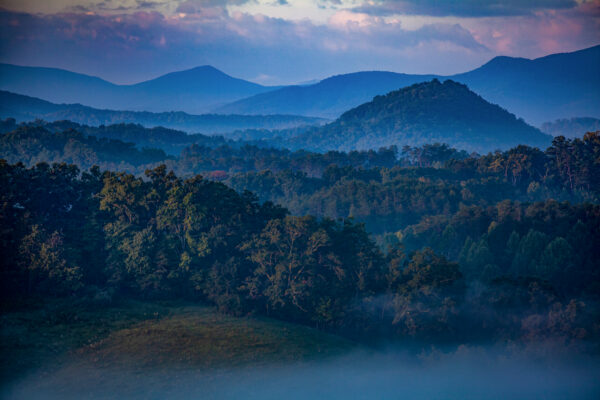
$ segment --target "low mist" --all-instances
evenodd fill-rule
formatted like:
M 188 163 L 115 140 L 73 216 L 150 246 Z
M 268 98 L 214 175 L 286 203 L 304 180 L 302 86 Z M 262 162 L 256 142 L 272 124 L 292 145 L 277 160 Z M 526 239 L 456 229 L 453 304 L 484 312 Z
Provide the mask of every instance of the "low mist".
M 318 399 L 505 399 L 600 399 L 600 365 L 597 358 L 577 358 L 542 356 L 497 349 L 461 347 L 453 352 L 428 351 L 415 355 L 401 350 L 383 351 L 361 351 L 327 360 L 283 365 L 257 365 L 234 369 L 204 370 L 179 369 L 175 366 L 165 367 L 151 371 L 125 367 L 97 368 L 76 361 L 51 372 L 39 372 L 23 378 L 11 387 L 4 388 L 0 397 L 8 399 L 52 399 L 77 398 L 102 399 L 106 398 L 175 399 Z

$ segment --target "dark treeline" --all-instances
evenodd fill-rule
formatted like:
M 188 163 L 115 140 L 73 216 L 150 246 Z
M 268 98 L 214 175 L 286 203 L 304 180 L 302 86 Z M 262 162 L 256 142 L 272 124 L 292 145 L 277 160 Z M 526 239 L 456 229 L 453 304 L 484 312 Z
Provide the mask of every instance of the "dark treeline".
M 454 147 L 477 152 L 489 152 L 497 149 L 506 150 L 521 144 L 543 148 L 551 143 L 552 137 L 531 126 L 499 106 L 488 102 L 463 84 L 450 80 L 442 82 L 434 78 L 432 81 L 417 83 L 385 94 L 376 96 L 369 102 L 360 105 L 345 112 L 333 122 L 320 127 L 313 127 L 295 135 L 284 135 L 279 141 L 282 146 L 293 149 L 306 149 L 314 151 L 324 151 L 334 149 L 349 151 L 385 147 L 392 145 L 405 144 L 413 146 L 421 146 L 428 143 L 445 142 Z
M 462 271 L 467 278 L 488 282 L 503 276 L 517 277 L 528 276 L 546 280 L 562 295 L 600 294 L 600 206 L 588 204 L 572 205 L 551 200 L 543 203 L 521 204 L 507 200 L 486 208 L 476 206 L 466 207 L 453 215 L 429 217 L 399 233 L 398 237 L 408 249 L 429 247 L 451 259 L 458 260 Z
M 163 166 L 147 171 L 144 178 L 121 172 L 101 172 L 97 167 L 82 173 L 72 164 L 39 164 L 31 168 L 0 162 L 0 237 L 2 294 L 4 298 L 72 296 L 93 301 L 107 301 L 120 296 L 144 298 L 185 298 L 215 304 L 223 311 L 235 314 L 258 313 L 364 338 L 412 338 L 416 340 L 557 340 L 567 343 L 598 339 L 598 237 L 600 217 L 598 206 L 550 202 L 525 206 L 505 202 L 496 209 L 465 208 L 447 224 L 418 225 L 406 233 L 406 245 L 420 249 L 408 252 L 398 242 L 384 253 L 370 238 L 363 225 L 349 221 L 290 216 L 287 210 L 268 202 L 260 204 L 250 192 L 239 194 L 221 183 L 195 176 L 183 181 Z M 496 260 L 481 261 L 471 254 L 483 253 L 483 240 L 492 254 L 513 250 Z M 440 252 L 456 259 L 455 247 L 443 243 L 455 243 L 464 265 L 449 261 Z M 434 235 L 441 226 L 449 226 L 440 244 Z M 573 254 L 572 260 L 554 259 L 554 255 Z M 468 235 L 471 248 L 459 242 Z M 428 243 L 437 250 L 419 248 Z M 572 253 L 562 253 L 571 246 Z
M 554 199 L 575 202 L 597 202 L 600 195 L 600 163 L 597 158 L 600 151 L 600 133 L 589 133 L 582 139 L 567 140 L 562 137 L 555 138 L 552 145 L 544 152 L 535 148 L 520 146 L 505 152 L 497 152 L 482 156 L 465 157 L 460 154 L 449 157 L 446 146 L 428 146 L 404 149 L 403 156 L 395 167 L 355 168 L 330 165 L 319 179 L 302 172 L 287 170 L 278 172 L 266 171 L 242 173 L 231 176 L 226 182 L 235 189 L 253 191 L 262 199 L 285 205 L 295 215 L 309 214 L 337 218 L 353 217 L 367 224 L 368 231 L 376 233 L 394 232 L 416 223 L 426 215 L 451 215 L 465 206 L 476 205 L 486 207 L 506 199 L 528 202 Z
M 162 150 L 171 155 L 178 155 L 185 147 L 195 144 L 211 147 L 221 146 L 227 144 L 235 148 L 236 143 L 221 136 L 210 136 L 199 134 L 188 134 L 182 131 L 161 127 L 147 128 L 138 124 L 126 123 L 107 125 L 93 126 L 83 125 L 67 120 L 48 122 L 41 120 L 25 123 L 17 123 L 14 118 L 8 118 L 0 122 L 0 133 L 7 134 L 18 130 L 22 137 L 32 130 L 36 133 L 36 128 L 42 128 L 51 133 L 61 133 L 75 131 L 81 133 L 84 137 L 93 136 L 97 138 L 103 138 L 122 141 L 128 143 L 134 143 L 139 149 L 146 148 L 154 148 Z
M 378 234 L 397 231 L 419 222 L 422 217 L 430 215 L 452 215 L 462 207 L 475 205 L 486 207 L 506 199 L 527 202 L 554 199 L 578 203 L 584 201 L 597 202 L 600 171 L 597 155 L 600 151 L 600 133 L 590 133 L 581 139 L 556 138 L 546 151 L 524 146 L 480 156 L 459 151 L 442 144 L 427 145 L 420 147 L 405 147 L 400 151 L 393 147 L 373 151 L 329 152 L 323 154 L 270 148 L 235 142 L 223 142 L 223 138 L 203 137 L 206 141 L 185 148 L 178 157 L 168 156 L 160 150 L 141 148 L 113 139 L 96 139 L 89 132 L 110 137 L 126 137 L 134 141 L 146 136 L 158 143 L 167 141 L 171 134 L 177 141 L 179 131 L 148 129 L 134 125 L 93 128 L 85 135 L 71 130 L 63 131 L 71 123 L 65 122 L 37 126 L 23 126 L 12 132 L 0 136 L 0 156 L 12 163 L 21 161 L 30 166 L 38 162 L 72 162 L 85 170 L 97 164 L 101 169 L 125 171 L 143 177 L 143 172 L 164 163 L 179 176 L 186 177 L 201 174 L 210 179 L 222 181 L 238 191 L 250 190 L 258 195 L 260 200 L 285 205 L 293 215 L 314 215 L 318 217 L 343 218 L 352 217 L 366 224 L 368 231 Z
M 165 161 L 174 157 L 168 155 L 162 150 L 154 148 L 148 148 L 138 149 L 134 143 L 101 137 L 87 136 L 75 130 L 66 130 L 53 133 L 42 127 L 24 127 L 0 136 L 0 155 L 9 162 L 22 162 L 28 165 L 33 165 L 39 162 L 63 162 L 72 163 L 85 168 L 89 168 L 95 165 L 100 165 L 104 168 L 115 170 L 135 170 L 145 165 L 150 165 Z
M 355 168 L 388 167 L 413 164 L 423 166 L 442 163 L 450 159 L 462 159 L 468 157 L 467 153 L 458 151 L 442 144 L 427 145 L 420 148 L 405 147 L 399 155 L 395 147 L 383 148 L 379 150 L 342 152 L 331 151 L 324 154 L 267 147 L 263 141 L 250 142 L 227 140 L 220 136 L 188 135 L 183 132 L 164 128 L 145 128 L 140 125 L 126 124 L 92 127 L 65 121 L 49 123 L 42 121 L 26 124 L 16 124 L 14 119 L 3 120 L 0 129 L 5 134 L 0 137 L 0 156 L 12 162 L 24 161 L 28 166 L 39 162 L 73 162 L 86 170 L 96 164 L 104 169 L 114 169 L 113 159 L 121 159 L 119 169 L 141 175 L 146 169 L 155 167 L 158 162 L 163 162 L 183 177 L 201 173 L 216 172 L 215 176 L 221 177 L 240 172 L 270 170 L 276 172 L 286 170 L 301 171 L 310 176 L 321 176 L 329 165 L 348 166 Z M 177 158 L 156 152 L 157 156 L 142 163 L 137 150 L 151 151 L 156 148 L 168 154 L 180 154 Z M 115 149 L 115 155 L 97 146 L 94 138 L 111 140 Z M 117 150 L 118 141 L 122 141 L 121 148 Z
M 292 151 L 284 149 L 267 148 L 248 145 L 234 149 L 228 146 L 223 146 L 212 148 L 205 146 L 193 145 L 183 151 L 177 161 L 169 165 L 184 176 L 192 172 L 220 172 L 223 178 L 242 172 L 259 171 L 270 171 L 276 173 L 284 171 L 297 171 L 309 177 L 321 177 L 329 166 L 333 165 L 352 168 L 393 167 L 401 162 L 398 158 L 398 152 L 395 147 L 383 148 L 377 151 L 352 151 L 347 153 L 343 152 L 331 151 L 323 154 L 303 151 Z M 448 148 L 447 146 L 436 145 L 436 147 Z

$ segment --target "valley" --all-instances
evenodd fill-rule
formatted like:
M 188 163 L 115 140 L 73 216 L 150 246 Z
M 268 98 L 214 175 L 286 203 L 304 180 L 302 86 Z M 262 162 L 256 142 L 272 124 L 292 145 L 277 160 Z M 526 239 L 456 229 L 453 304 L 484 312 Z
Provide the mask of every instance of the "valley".
M 84 0 L 6 1 L 0 7 L 0 398 L 13 400 L 96 399 L 294 399 L 587 400 L 600 398 L 600 4 L 598 0 L 558 1 L 469 1 L 313 0 L 193 1 Z

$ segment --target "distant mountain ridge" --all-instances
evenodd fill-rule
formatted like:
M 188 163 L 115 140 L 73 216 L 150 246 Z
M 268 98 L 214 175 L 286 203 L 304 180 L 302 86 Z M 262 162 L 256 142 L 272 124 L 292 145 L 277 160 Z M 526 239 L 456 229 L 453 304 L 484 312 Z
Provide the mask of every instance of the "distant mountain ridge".
M 250 129 L 287 129 L 307 125 L 322 124 L 324 120 L 317 118 L 283 115 L 254 116 L 244 115 L 224 115 L 210 114 L 194 115 L 181 112 L 167 112 L 159 113 L 96 109 L 78 104 L 56 104 L 36 98 L 12 93 L 0 90 L 0 118 L 14 118 L 21 122 L 25 122 L 40 119 L 50 121 L 68 120 L 81 124 L 93 126 L 106 125 L 120 123 L 135 123 L 150 127 L 159 126 L 186 131 L 192 133 L 215 134 L 223 134 L 237 130 Z
M 234 111 L 239 114 L 268 114 L 295 110 L 302 115 L 319 116 L 332 119 L 336 118 L 343 112 L 358 105 L 371 100 L 375 95 L 387 93 L 392 90 L 433 79 L 435 75 L 411 75 L 382 71 L 367 71 L 329 77 L 313 85 L 295 86 L 290 86 L 256 95 L 219 108 L 214 111 L 221 113 L 230 113 Z
M 249 97 L 218 108 L 216 112 L 251 114 L 287 113 L 335 118 L 350 108 L 371 100 L 375 96 L 384 94 L 414 84 L 437 78 L 441 80 L 449 79 L 466 84 L 474 91 L 490 101 L 525 119 L 529 123 L 539 126 L 545 121 L 582 116 L 600 117 L 600 45 L 571 53 L 555 54 L 532 60 L 523 58 L 497 57 L 473 71 L 446 77 L 433 75 L 411 75 L 388 72 L 361 72 L 331 77 L 313 85 L 286 87 Z
M 146 111 L 157 112 L 180 111 L 191 113 L 205 113 L 217 106 L 266 91 L 276 89 L 232 77 L 211 66 L 203 66 L 167 74 L 154 79 L 131 85 L 118 85 L 99 78 L 54 68 L 28 67 L 0 63 L 0 89 L 37 98 L 56 103 L 78 103 L 97 108 L 105 108 L 135 111 Z
M 498 104 L 532 124 L 539 126 L 544 122 L 561 118 L 568 118 L 585 116 L 600 117 L 600 45 L 574 52 L 554 54 L 532 60 L 522 58 L 496 57 L 478 69 L 462 74 L 454 75 L 451 79 L 467 84 L 473 90 L 491 102 Z
M 500 56 L 471 71 L 450 76 L 414 75 L 381 71 L 369 71 L 333 76 L 314 84 L 278 87 L 268 87 L 232 77 L 211 66 L 204 66 L 167 74 L 151 80 L 131 85 L 117 85 L 99 78 L 52 68 L 24 67 L 0 63 L 0 89 L 39 98 L 56 103 L 77 103 L 96 108 L 156 112 L 182 111 L 193 114 L 207 113 L 256 115 L 281 114 L 312 116 L 334 119 L 349 109 L 369 101 L 375 96 L 436 78 L 442 80 L 449 79 L 466 84 L 474 91 L 534 125 L 539 126 L 546 121 L 585 116 L 600 119 L 600 45 L 569 53 L 554 54 L 532 60 L 528 59 Z
M 313 128 L 302 134 L 286 140 L 284 146 L 292 148 L 303 148 L 307 150 L 325 151 L 334 149 L 344 151 L 374 149 L 394 145 L 401 147 L 406 145 L 415 146 L 437 142 L 446 143 L 456 148 L 484 153 L 498 149 L 506 149 L 522 144 L 545 148 L 551 143 L 551 137 L 524 122 L 500 107 L 488 102 L 464 85 L 450 80 L 443 82 L 436 79 L 429 82 L 419 83 L 375 98 L 371 101 L 348 111 L 335 121 L 319 128 Z

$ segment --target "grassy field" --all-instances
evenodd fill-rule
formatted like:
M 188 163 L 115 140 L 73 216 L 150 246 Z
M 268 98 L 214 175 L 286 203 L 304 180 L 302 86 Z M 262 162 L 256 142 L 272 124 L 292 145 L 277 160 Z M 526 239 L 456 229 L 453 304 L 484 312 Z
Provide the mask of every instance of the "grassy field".
M 217 313 L 213 308 L 185 303 L 143 302 L 128 301 L 115 305 L 99 307 L 95 305 L 73 304 L 65 301 L 33 305 L 1 314 L 0 349 L 2 353 L 2 385 L 7 386 L 31 374 L 41 377 L 69 376 L 74 370 L 115 371 L 121 369 L 143 373 L 147 371 L 168 371 L 172 374 L 177 371 L 227 368 L 306 361 L 337 355 L 353 348 L 354 344 L 344 339 L 308 328 L 265 318 L 250 317 L 236 318 Z
M 433 349 L 428 353 L 408 353 L 402 347 L 373 351 L 341 338 L 305 327 L 257 317 L 236 318 L 219 314 L 212 308 L 187 303 L 137 302 L 130 301 L 104 306 L 62 301 L 24 305 L 19 309 L 4 310 L 0 317 L 2 376 L 0 399 L 14 400 L 115 399 L 231 399 L 262 400 L 327 398 L 332 399 L 399 399 L 422 399 L 426 398 L 463 399 L 598 399 L 600 368 L 596 360 L 557 360 L 550 357 L 547 362 L 510 349 L 467 347 L 445 352 Z

